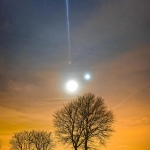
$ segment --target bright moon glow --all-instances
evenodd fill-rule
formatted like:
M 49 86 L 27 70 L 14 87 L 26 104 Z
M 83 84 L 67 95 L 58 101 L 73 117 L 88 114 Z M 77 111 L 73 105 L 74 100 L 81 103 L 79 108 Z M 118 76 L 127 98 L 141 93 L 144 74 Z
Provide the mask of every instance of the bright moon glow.
M 66 86 L 68 91 L 72 92 L 76 91 L 78 87 L 78 83 L 76 81 L 72 80 L 68 81 L 68 82 Z
M 87 80 L 88 80 L 92 77 L 88 74 L 87 74 L 83 77 Z

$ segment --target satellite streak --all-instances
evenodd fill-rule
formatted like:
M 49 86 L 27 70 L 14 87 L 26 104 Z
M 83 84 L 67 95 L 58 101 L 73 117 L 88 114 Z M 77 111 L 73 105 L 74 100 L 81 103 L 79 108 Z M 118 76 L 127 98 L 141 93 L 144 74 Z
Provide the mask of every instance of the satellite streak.
M 116 106 L 113 108 L 113 110 L 119 107 L 120 106 L 127 100 L 133 96 L 137 94 L 144 89 L 150 85 L 150 83 L 147 84 L 147 82 L 144 87 L 141 88 L 135 92 L 124 99 Z
M 68 0 L 66 0 L 66 12 L 67 20 L 67 24 L 68 38 L 68 45 L 69 59 L 69 64 L 71 61 L 71 57 L 70 59 L 71 55 L 70 44 L 70 27 L 69 14 L 69 5 Z

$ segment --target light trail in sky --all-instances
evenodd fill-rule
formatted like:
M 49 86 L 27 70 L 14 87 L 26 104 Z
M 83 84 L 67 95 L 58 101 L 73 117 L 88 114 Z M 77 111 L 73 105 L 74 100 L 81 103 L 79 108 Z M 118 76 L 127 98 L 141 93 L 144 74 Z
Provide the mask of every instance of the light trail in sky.
M 68 39 L 68 49 L 69 59 L 69 63 L 71 63 L 71 56 L 70 43 L 70 27 L 69 14 L 69 5 L 68 0 L 66 0 L 66 11 L 67 21 L 67 25 Z
M 147 84 L 146 82 L 145 86 L 144 86 L 135 92 L 125 98 L 117 105 L 113 108 L 113 110 L 121 106 L 125 101 L 129 99 L 133 96 L 137 94 L 141 91 L 148 87 L 150 84 L 150 83 Z

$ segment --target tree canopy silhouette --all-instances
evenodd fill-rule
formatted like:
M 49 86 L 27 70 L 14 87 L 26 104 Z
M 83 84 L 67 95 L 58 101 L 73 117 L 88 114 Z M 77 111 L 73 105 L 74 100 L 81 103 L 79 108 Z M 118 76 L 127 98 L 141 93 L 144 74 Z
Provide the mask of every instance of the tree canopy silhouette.
M 51 132 L 41 131 L 37 131 L 34 130 L 30 131 L 22 131 L 17 133 L 13 133 L 15 134 L 13 135 L 11 140 L 10 141 L 11 148 L 9 149 L 14 150 L 28 150 L 37 148 L 35 149 L 39 150 L 53 150 L 51 149 L 55 147 L 55 145 L 54 141 L 52 137 L 52 133 Z
M 97 140 L 99 141 L 101 145 L 105 145 L 107 140 L 110 136 L 113 131 L 113 129 L 112 125 L 114 122 L 114 116 L 112 111 L 108 110 L 107 111 L 107 106 L 105 105 L 104 100 L 100 97 L 95 97 L 95 95 L 91 93 L 87 93 L 82 96 L 80 96 L 76 99 L 64 105 L 62 109 L 58 110 L 54 113 L 54 118 L 53 122 L 54 122 L 56 136 L 58 140 L 66 144 L 70 145 L 76 150 L 80 147 L 82 147 L 86 150 L 92 148 L 91 143 L 93 143 L 93 141 Z

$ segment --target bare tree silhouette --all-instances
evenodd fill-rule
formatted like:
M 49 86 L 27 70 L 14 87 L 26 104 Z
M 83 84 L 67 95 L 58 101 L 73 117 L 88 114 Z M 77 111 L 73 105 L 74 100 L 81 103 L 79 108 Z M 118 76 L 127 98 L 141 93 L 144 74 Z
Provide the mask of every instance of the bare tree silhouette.
M 36 131 L 34 130 L 29 133 L 31 133 L 31 137 L 29 141 L 34 144 L 37 150 L 42 150 L 40 149 L 45 150 L 51 150 L 54 146 L 55 148 L 55 144 L 53 140 L 52 141 L 52 136 L 51 132 L 49 133 L 48 133 L 44 131 Z
M 54 115 L 54 125 L 56 128 L 56 135 L 59 141 L 62 142 L 64 143 L 62 144 L 67 144 L 72 145 L 75 150 L 76 150 L 83 144 L 84 140 L 82 136 L 83 129 L 82 126 L 82 118 L 80 121 L 80 117 L 78 113 L 80 106 L 77 105 L 79 104 L 75 101 L 76 102 L 71 102 L 66 105 L 60 110 L 57 111 Z
M 14 134 L 11 140 L 10 139 L 11 150 L 30 150 L 34 149 L 39 150 L 52 150 L 55 146 L 55 145 L 54 141 L 52 137 L 52 133 L 51 132 L 41 131 L 37 131 L 33 130 L 29 132 L 27 131 L 23 131 L 18 133 L 14 133 Z
M 65 144 L 72 145 L 72 147 L 76 150 L 81 146 L 82 148 L 83 146 L 85 150 L 87 150 L 94 147 L 91 144 L 95 143 L 93 141 L 97 140 L 97 138 L 101 145 L 105 145 L 107 140 L 110 136 L 113 131 L 112 125 L 114 122 L 114 116 L 112 112 L 113 111 L 108 111 L 103 99 L 99 97 L 96 98 L 94 94 L 90 93 L 87 93 L 86 95 L 80 96 L 75 100 L 66 104 L 63 108 L 59 110 L 54 113 L 54 125 L 56 129 L 56 137 L 57 137 L 59 141 L 63 142 Z
M 25 140 L 24 137 L 24 132 L 20 132 L 18 133 L 14 133 L 14 134 L 11 140 L 10 141 L 11 148 L 9 149 L 14 150 L 23 150 L 24 140 Z

